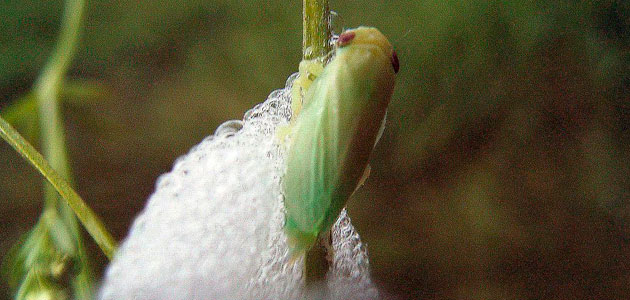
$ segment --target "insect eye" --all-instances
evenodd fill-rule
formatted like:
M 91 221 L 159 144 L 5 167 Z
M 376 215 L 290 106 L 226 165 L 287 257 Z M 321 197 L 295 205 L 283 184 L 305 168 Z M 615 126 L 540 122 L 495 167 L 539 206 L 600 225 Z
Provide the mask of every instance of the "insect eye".
M 393 51 L 391 58 L 391 62 L 394 69 L 395 73 L 398 73 L 399 69 L 399 61 L 397 55 L 395 51 Z
M 337 46 L 340 47 L 346 46 L 348 44 L 355 38 L 355 32 L 353 31 L 348 31 L 339 35 L 337 42 Z

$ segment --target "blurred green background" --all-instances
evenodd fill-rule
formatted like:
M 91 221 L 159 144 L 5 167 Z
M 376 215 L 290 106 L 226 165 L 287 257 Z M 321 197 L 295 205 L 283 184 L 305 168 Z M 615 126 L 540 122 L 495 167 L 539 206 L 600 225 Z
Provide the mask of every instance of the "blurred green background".
M 630 51 L 630 1 L 335 1 L 330 4 L 339 15 L 338 27 L 375 26 L 388 36 L 396 48 L 401 66 L 385 133 L 374 153 L 371 178 L 349 205 L 350 216 L 370 250 L 373 277 L 385 295 L 402 299 L 630 299 Z M 97 82 L 101 96 L 66 100 L 63 107 L 72 166 L 79 191 L 119 240 L 125 236 L 131 222 L 153 190 L 156 177 L 170 169 L 174 160 L 208 135 L 223 121 L 242 118 L 244 111 L 265 99 L 273 89 L 282 88 L 287 77 L 296 70 L 301 56 L 301 1 L 107 1 L 93 0 L 88 3 L 82 39 L 67 79 Z M 63 1 L 8 0 L 0 2 L 0 111 L 30 90 L 57 39 L 63 7 Z M 4 142 L 0 146 L 0 257 L 35 223 L 42 207 L 41 177 Z M 100 277 L 107 260 L 90 240 L 85 238 Z M 27 136 L 30 128 L 18 127 Z

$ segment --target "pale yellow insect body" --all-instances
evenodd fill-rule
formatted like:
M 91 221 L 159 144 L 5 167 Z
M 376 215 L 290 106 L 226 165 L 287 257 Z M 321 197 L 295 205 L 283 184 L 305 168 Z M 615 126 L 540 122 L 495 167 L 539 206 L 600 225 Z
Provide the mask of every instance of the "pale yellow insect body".
M 329 230 L 360 181 L 368 165 L 368 160 L 379 134 L 393 90 L 398 64 L 398 60 L 388 39 L 375 28 L 360 27 L 346 31 L 339 36 L 334 57 L 307 89 L 304 95 L 304 104 L 290 126 L 286 173 L 283 180 L 286 215 L 285 229 L 294 252 L 301 253 L 311 248 L 320 234 Z

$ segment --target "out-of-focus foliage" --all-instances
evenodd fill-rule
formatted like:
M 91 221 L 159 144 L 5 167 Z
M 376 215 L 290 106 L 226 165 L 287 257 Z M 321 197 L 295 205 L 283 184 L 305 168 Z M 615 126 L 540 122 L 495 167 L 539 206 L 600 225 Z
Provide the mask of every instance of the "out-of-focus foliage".
M 331 1 L 344 27 L 377 26 L 394 44 L 402 65 L 390 108 L 388 126 L 372 160 L 372 176 L 349 204 L 349 213 L 368 246 L 375 279 L 387 294 L 404 297 L 526 299 L 555 298 L 630 298 L 630 170 L 630 4 L 625 1 L 572 2 L 564 1 Z M 297 1 L 89 1 L 82 42 L 68 78 L 98 81 L 107 91 L 108 96 L 84 105 L 69 100 L 64 108 L 71 157 L 78 190 L 118 236 L 123 238 L 134 215 L 141 209 L 158 175 L 170 169 L 174 159 L 213 131 L 220 122 L 240 117 L 249 107 L 264 100 L 270 91 L 282 87 L 289 74 L 296 71 L 301 55 L 301 3 Z M 4 1 L 0 8 L 0 112 L 27 93 L 54 45 L 62 9 L 62 1 Z M 6 145 L 0 145 L 0 255 L 35 223 L 41 207 L 41 178 Z M 90 256 L 104 260 L 92 243 Z

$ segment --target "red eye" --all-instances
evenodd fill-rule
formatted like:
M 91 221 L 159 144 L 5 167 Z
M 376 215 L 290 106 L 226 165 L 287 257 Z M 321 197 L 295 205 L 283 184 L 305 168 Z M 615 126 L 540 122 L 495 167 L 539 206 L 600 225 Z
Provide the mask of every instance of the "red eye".
M 351 31 L 347 31 L 339 35 L 337 42 L 338 47 L 342 47 L 346 45 L 352 41 L 355 37 L 355 32 Z
M 391 58 L 391 62 L 394 69 L 395 73 L 398 73 L 399 69 L 399 61 L 397 55 L 395 51 L 393 51 Z

